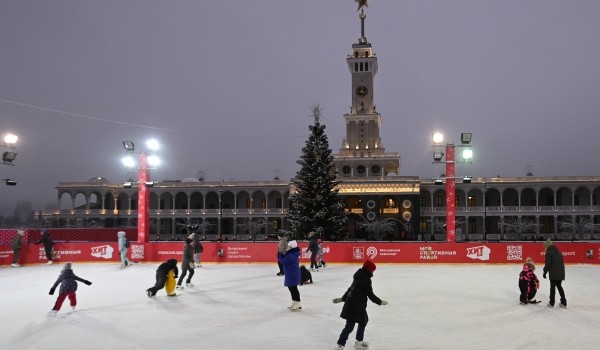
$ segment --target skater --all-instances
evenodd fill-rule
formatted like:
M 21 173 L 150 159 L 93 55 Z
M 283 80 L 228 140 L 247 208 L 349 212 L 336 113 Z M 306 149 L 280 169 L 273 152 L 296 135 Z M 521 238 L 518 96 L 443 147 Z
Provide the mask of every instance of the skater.
M 60 284 L 59 294 L 53 308 L 48 314 L 50 316 L 55 316 L 60 309 L 65 299 L 68 297 L 73 312 L 75 309 L 77 304 L 76 293 L 78 285 L 77 280 L 89 286 L 93 283 L 75 275 L 72 269 L 72 263 L 66 263 L 63 268 L 58 278 L 50 290 L 49 294 L 53 295 L 57 286 Z
M 46 229 L 42 229 L 41 231 L 41 235 L 40 239 L 34 244 L 43 244 L 47 260 L 47 265 L 51 265 L 53 263 L 52 250 L 54 243 L 50 236 L 50 232 Z
M 193 255 L 193 260 L 196 268 L 197 267 L 202 267 L 201 260 L 201 253 L 203 253 L 203 246 L 201 242 L 200 241 L 200 235 L 198 231 L 199 227 L 198 225 L 193 225 L 195 226 L 188 226 L 188 228 L 193 232 L 187 237 L 193 239 L 193 248 L 194 246 Z
M 323 259 L 323 248 L 322 239 L 320 238 L 318 238 L 318 254 L 317 252 L 318 266 L 319 268 L 323 267 L 324 268 L 326 267 L 326 263 Z
M 343 350 L 347 340 L 355 325 L 358 324 L 356 336 L 355 348 L 359 350 L 368 350 L 369 344 L 363 341 L 365 328 L 368 322 L 367 305 L 367 298 L 377 305 L 388 305 L 387 301 L 379 299 L 373 292 L 371 279 L 377 266 L 370 260 L 366 260 L 363 265 L 354 275 L 352 284 L 341 298 L 337 298 L 333 299 L 333 303 L 345 302 L 340 317 L 346 320 L 346 324 L 341 333 L 337 342 L 335 350 Z
M 311 284 L 313 283 L 312 276 L 311 272 L 303 265 L 300 268 L 301 277 L 300 284 L 300 285 L 307 284 Z
M 292 304 L 287 308 L 293 311 L 301 310 L 302 308 L 300 294 L 298 290 L 298 286 L 300 283 L 300 269 L 299 262 L 300 250 L 297 246 L 297 242 L 293 240 L 288 243 L 288 249 L 284 255 L 279 255 L 278 258 L 283 266 L 284 274 L 284 286 L 288 287 L 292 298 Z
M 120 268 L 123 269 L 131 266 L 131 263 L 127 257 L 127 255 L 129 247 L 129 242 L 126 237 L 126 233 L 123 231 L 119 231 L 118 233 L 117 231 L 118 239 L 118 247 L 120 255 L 121 263 Z
M 13 257 L 13 261 L 11 265 L 13 267 L 20 267 L 19 260 L 20 252 L 22 244 L 22 238 L 24 234 L 24 230 L 17 230 L 17 233 L 13 239 L 12 243 L 11 244 L 11 250 L 12 248 L 14 254 Z
M 189 270 L 189 275 L 186 281 L 186 287 L 191 287 L 194 285 L 190 282 L 195 272 L 194 269 L 195 266 L 194 261 L 194 242 L 192 238 L 187 238 L 184 245 L 183 251 L 182 268 L 181 270 L 182 272 L 179 278 L 176 288 L 182 290 L 185 288 L 181 285 L 186 275 Z
M 157 268 L 156 273 L 156 282 L 154 286 L 148 289 L 147 288 L 147 293 L 148 297 L 154 297 L 159 290 L 165 287 L 166 279 L 167 281 L 168 272 L 172 270 L 174 273 L 174 278 L 178 277 L 177 259 L 170 259 L 164 262 Z
M 567 302 L 562 285 L 562 281 L 565 280 L 565 268 L 563 256 L 559 249 L 554 245 L 550 239 L 547 239 L 544 243 L 544 247 L 546 251 L 545 258 L 545 265 L 543 269 L 543 278 L 545 279 L 547 274 L 549 273 L 550 285 L 550 293 L 548 307 L 554 307 L 555 301 L 555 292 L 557 288 L 560 296 L 560 307 L 565 308 L 567 307 Z
M 534 298 L 539 287 L 539 280 L 534 272 L 535 266 L 531 258 L 527 258 L 527 262 L 523 265 L 523 269 L 519 275 L 519 280 L 518 284 L 520 291 L 520 304 L 525 305 L 529 303 L 539 303 Z
M 287 235 L 283 233 L 279 233 L 278 236 L 279 241 L 278 244 L 277 252 L 277 256 L 281 255 L 283 256 L 287 250 L 288 244 L 288 235 Z M 278 257 L 277 263 L 278 262 L 279 271 L 276 276 L 283 276 L 284 274 L 283 266 L 281 262 L 280 262 Z
M 305 252 L 306 252 L 310 251 L 311 253 L 310 259 L 311 263 L 310 267 L 311 271 L 318 271 L 318 267 L 316 259 L 319 248 L 318 245 L 318 238 L 315 232 L 311 231 L 308 235 L 309 239 L 309 245 Z

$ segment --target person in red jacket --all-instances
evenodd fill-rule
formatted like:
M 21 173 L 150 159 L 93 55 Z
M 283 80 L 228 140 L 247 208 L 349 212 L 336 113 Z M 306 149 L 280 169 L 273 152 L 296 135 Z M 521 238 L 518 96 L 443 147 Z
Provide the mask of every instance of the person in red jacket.
M 343 349 L 350 334 L 353 330 L 356 323 L 358 325 L 356 336 L 355 349 L 360 350 L 368 350 L 369 344 L 363 341 L 365 329 L 368 322 L 367 305 L 367 298 L 377 305 L 388 305 L 387 301 L 382 300 L 375 295 L 373 291 L 371 278 L 377 266 L 370 260 L 366 260 L 363 265 L 353 276 L 353 282 L 341 298 L 337 298 L 333 299 L 333 303 L 345 302 L 340 317 L 346 320 L 346 324 L 341 333 L 337 342 L 335 349 L 339 350 Z

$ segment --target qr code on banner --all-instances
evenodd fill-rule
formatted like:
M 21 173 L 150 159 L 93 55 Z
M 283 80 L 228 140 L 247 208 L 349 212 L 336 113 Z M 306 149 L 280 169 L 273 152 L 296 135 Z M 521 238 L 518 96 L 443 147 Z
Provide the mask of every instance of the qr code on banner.
M 144 259 L 144 245 L 132 245 L 131 248 L 131 259 Z
M 522 253 L 523 253 L 522 248 L 522 246 L 507 245 L 507 260 L 510 261 L 519 261 L 523 260 Z

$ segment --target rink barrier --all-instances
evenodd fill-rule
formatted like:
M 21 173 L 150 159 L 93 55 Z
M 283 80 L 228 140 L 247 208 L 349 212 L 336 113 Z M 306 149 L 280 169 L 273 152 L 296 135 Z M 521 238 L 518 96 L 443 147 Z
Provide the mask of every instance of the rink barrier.
M 357 242 L 323 242 L 323 259 L 329 263 L 357 263 L 370 259 L 377 263 L 460 263 L 469 264 L 492 263 L 522 263 L 528 256 L 538 263 L 544 263 L 545 251 L 542 242 L 463 242 L 459 243 L 427 242 L 379 242 L 361 241 Z M 259 242 L 236 242 L 226 241 L 221 242 L 202 242 L 204 249 L 200 261 L 208 263 L 276 263 L 277 241 Z M 54 246 L 55 262 L 120 262 L 117 239 L 105 242 L 57 242 Z M 174 258 L 181 262 L 183 242 L 162 242 L 140 243 L 132 241 L 127 257 L 136 262 L 159 262 Z M 575 242 L 555 241 L 554 244 L 561 250 L 566 264 L 600 264 L 600 242 Z M 23 245 L 19 261 L 21 265 L 47 263 L 45 253 L 42 245 L 28 243 Z M 0 244 L 0 265 L 11 265 L 13 254 L 10 244 Z M 310 265 L 310 252 L 305 252 L 309 242 L 299 242 L 301 253 L 301 263 Z

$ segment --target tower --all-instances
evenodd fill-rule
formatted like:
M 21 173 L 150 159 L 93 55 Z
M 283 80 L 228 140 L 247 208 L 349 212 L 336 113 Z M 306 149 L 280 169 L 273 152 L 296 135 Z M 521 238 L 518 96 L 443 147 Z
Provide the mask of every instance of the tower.
M 346 59 L 351 75 L 351 102 L 350 113 L 344 115 L 346 123 L 346 136 L 342 142 L 342 147 L 334 157 L 334 161 L 339 177 L 383 177 L 393 173 L 399 176 L 400 164 L 400 155 L 396 153 L 386 153 L 380 135 L 380 129 L 382 124 L 381 115 L 377 110 L 374 101 L 374 78 L 378 68 L 378 61 L 371 45 L 365 35 L 365 23 L 366 15 L 363 8 L 359 16 L 361 23 L 361 35 L 356 43 L 352 44 L 352 52 Z

